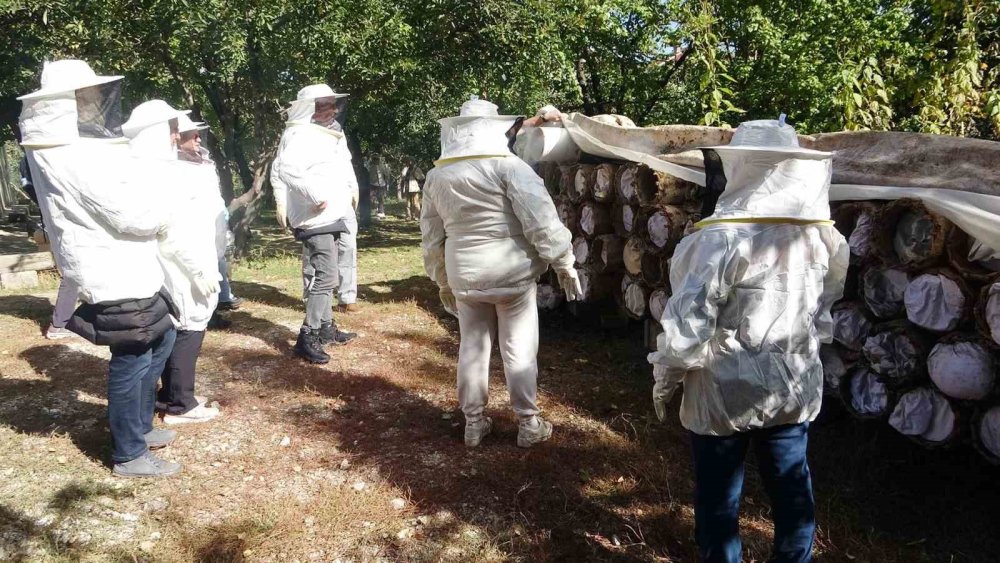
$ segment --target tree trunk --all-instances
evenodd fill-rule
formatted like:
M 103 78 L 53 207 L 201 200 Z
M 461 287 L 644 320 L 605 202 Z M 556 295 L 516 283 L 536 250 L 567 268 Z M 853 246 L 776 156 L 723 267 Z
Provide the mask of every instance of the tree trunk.
M 677 178 L 668 174 L 660 174 L 645 166 L 639 165 L 636 172 L 635 181 L 636 195 L 640 204 L 644 206 L 677 206 L 682 205 L 687 201 L 694 190 L 694 184 Z
M 995 465 L 1000 465 L 1000 405 L 982 409 L 973 417 L 972 426 L 973 443 L 986 460 Z
M 907 271 L 916 271 L 937 265 L 944 260 L 946 243 L 953 228 L 952 223 L 943 217 L 929 211 L 923 203 L 916 199 L 899 199 L 883 207 L 877 216 L 872 241 L 874 251 L 884 263 L 896 266 Z
M 927 359 L 930 348 L 929 338 L 905 321 L 893 321 L 876 327 L 864 344 L 863 351 L 870 364 L 872 369 L 889 388 L 896 389 L 915 383 L 926 377 L 927 371 Z
M 985 399 L 992 394 L 996 387 L 997 377 L 996 371 L 997 363 L 988 341 L 973 333 L 953 333 L 941 339 L 932 349 L 927 361 L 929 376 L 939 390 L 950 398 L 965 401 L 977 401 Z
M 890 411 L 890 393 L 884 384 L 866 365 L 862 365 L 846 375 L 840 384 L 841 397 L 846 409 L 854 416 L 861 419 L 877 419 L 886 417 Z
M 578 236 L 572 240 L 573 251 L 575 258 L 576 265 L 579 267 L 585 266 L 591 262 L 591 243 L 584 236 Z
M 631 276 L 625 276 L 622 281 L 620 301 L 623 310 L 631 319 L 640 320 L 647 316 L 650 291 L 647 285 L 640 280 Z
M 651 286 L 659 286 L 669 284 L 669 268 L 670 258 L 665 256 L 650 252 L 644 252 L 641 259 L 641 277 L 645 283 Z
M 578 235 L 580 231 L 579 220 L 579 211 L 577 207 L 567 200 L 561 198 L 556 201 L 556 210 L 561 222 L 570 232 L 574 236 Z
M 626 164 L 619 167 L 616 177 L 616 196 L 619 203 L 625 204 L 638 205 L 639 201 L 637 191 L 637 176 L 639 172 L 639 165 L 635 164 Z
M 631 237 L 634 233 L 635 220 L 639 210 L 634 206 L 627 204 L 622 204 L 616 203 L 612 208 L 611 214 L 612 218 L 612 223 L 616 233 L 623 238 Z

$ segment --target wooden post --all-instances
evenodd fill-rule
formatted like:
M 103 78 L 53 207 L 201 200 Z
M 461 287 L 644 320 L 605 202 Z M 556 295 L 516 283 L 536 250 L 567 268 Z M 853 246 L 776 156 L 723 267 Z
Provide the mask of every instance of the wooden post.
M 596 170 L 593 165 L 585 164 L 577 165 L 572 183 L 567 186 L 568 189 L 567 194 L 571 202 L 579 204 L 586 200 L 591 199 L 593 187 L 595 183 Z
M 616 178 L 616 197 L 620 203 L 638 205 L 639 203 L 636 185 L 639 165 L 633 164 L 627 164 L 619 167 Z
M 908 271 L 922 270 L 940 263 L 945 259 L 945 246 L 953 227 L 952 223 L 943 217 L 928 210 L 919 199 L 899 199 L 885 206 L 877 216 L 877 221 L 872 240 L 874 251 L 884 263 L 896 266 Z
M 985 399 L 995 391 L 997 380 L 997 363 L 988 341 L 975 333 L 953 333 L 941 339 L 932 349 L 927 361 L 929 377 L 938 389 L 953 400 L 976 401 Z
M 930 387 L 919 387 L 901 394 L 889 418 L 889 424 L 906 437 L 926 447 L 939 447 L 954 444 L 959 440 L 961 426 L 958 409 L 943 395 Z
M 918 382 L 927 376 L 927 359 L 930 348 L 930 342 L 926 335 L 920 332 L 906 321 L 892 321 L 878 326 L 874 329 L 864 344 L 863 351 L 872 369 L 889 388 L 896 389 Z
M 640 204 L 644 206 L 662 206 L 666 205 L 677 206 L 683 205 L 688 199 L 693 190 L 693 184 L 670 175 L 661 173 L 657 173 L 645 166 L 640 166 L 637 172 L 636 193 Z
M 631 318 L 637 320 L 641 320 L 647 316 L 648 312 L 648 305 L 650 290 L 640 279 L 626 275 L 622 281 L 620 299 L 619 301 L 624 312 Z
M 650 315 L 653 319 L 660 320 L 662 317 L 669 299 L 669 290 L 666 288 L 657 288 L 652 291 L 649 298 L 649 304 L 648 306 Z
M 577 165 L 559 165 L 560 173 L 560 186 L 559 191 L 561 196 L 565 197 L 569 197 L 573 185 L 575 180 Z
M 612 208 L 611 214 L 613 228 L 618 235 L 624 238 L 631 237 L 635 232 L 634 228 L 639 209 L 634 205 L 616 203 Z
M 650 252 L 644 252 L 641 261 L 641 276 L 642 280 L 651 286 L 659 286 L 669 283 L 670 258 L 666 256 Z
M 591 251 L 591 242 L 581 235 L 573 239 L 572 244 L 574 254 L 577 266 L 583 266 L 590 263 L 592 258 Z

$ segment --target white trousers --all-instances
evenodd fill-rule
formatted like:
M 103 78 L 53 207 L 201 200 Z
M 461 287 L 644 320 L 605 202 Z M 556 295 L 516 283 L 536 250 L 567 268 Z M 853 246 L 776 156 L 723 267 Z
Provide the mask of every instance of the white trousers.
M 475 422 L 481 419 L 488 400 L 488 386 L 490 357 L 494 341 L 498 341 L 512 407 L 519 419 L 530 419 L 540 412 L 536 404 L 537 388 L 537 358 L 539 335 L 538 315 L 536 301 L 536 286 L 532 284 L 527 288 L 456 292 L 460 334 L 460 344 L 457 382 L 459 401 L 467 422 Z

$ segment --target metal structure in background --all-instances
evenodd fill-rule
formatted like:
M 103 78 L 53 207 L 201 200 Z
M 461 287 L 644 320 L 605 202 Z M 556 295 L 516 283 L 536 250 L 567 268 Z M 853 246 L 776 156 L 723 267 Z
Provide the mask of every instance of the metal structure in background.
M 11 214 L 14 213 L 26 216 L 33 210 L 27 195 L 20 189 L 19 182 L 14 179 L 14 171 L 18 162 L 12 162 L 9 156 L 6 144 L 0 144 L 0 222 L 6 222 Z

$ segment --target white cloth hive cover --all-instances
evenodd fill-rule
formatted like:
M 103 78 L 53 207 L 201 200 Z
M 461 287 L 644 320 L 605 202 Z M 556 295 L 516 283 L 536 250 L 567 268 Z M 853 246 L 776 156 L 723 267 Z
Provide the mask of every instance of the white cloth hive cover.
M 865 315 L 860 304 L 852 303 L 846 306 L 839 307 L 832 312 L 833 324 L 833 339 L 850 350 L 858 351 L 862 349 L 872 327 L 872 323 Z
M 953 330 L 961 321 L 966 303 L 964 295 L 956 282 L 941 274 L 923 274 L 912 280 L 905 291 L 904 300 L 908 320 L 925 329 L 937 332 L 945 332 Z
M 959 341 L 938 343 L 933 349 L 928 360 L 928 368 L 931 379 L 942 392 L 951 397 L 964 400 L 978 400 L 986 398 L 993 389 L 996 377 L 994 361 L 989 351 L 976 342 Z
M 905 293 L 909 283 L 909 277 L 905 272 L 895 269 L 874 268 L 866 271 L 863 276 L 863 293 L 865 302 L 869 309 L 877 316 L 884 319 L 892 318 L 903 312 L 905 304 Z
M 658 248 L 663 248 L 669 243 L 671 238 L 670 219 L 662 211 L 658 211 L 648 218 L 647 225 L 650 241 Z
M 636 186 L 635 175 L 637 169 L 633 166 L 626 166 L 622 172 L 621 172 L 618 190 L 623 200 L 628 201 L 632 201 L 636 196 Z
M 635 215 L 634 210 L 631 205 L 624 205 L 621 210 L 622 216 L 622 222 L 626 233 L 632 233 L 634 226 L 634 217 Z
M 596 209 L 591 205 L 583 205 L 580 210 L 580 227 L 583 232 L 588 234 L 593 235 L 597 227 L 597 220 L 594 214 Z
M 827 389 L 834 390 L 838 390 L 841 380 L 847 372 L 847 366 L 834 346 L 830 345 L 822 345 L 820 349 L 820 357 L 823 365 L 824 379 L 824 384 Z
M 864 368 L 853 373 L 850 381 L 851 405 L 858 413 L 866 415 L 877 415 L 883 413 L 888 405 L 888 398 L 885 386 L 876 376 L 867 369 Z
M 863 211 L 857 216 L 854 228 L 847 240 L 851 250 L 852 255 L 860 257 L 867 256 L 870 250 L 871 244 L 871 238 L 874 230 L 875 222 L 873 214 L 868 211 Z
M 995 283 L 990 287 L 984 313 L 992 338 L 996 343 L 1000 344 L 1000 283 Z
M 911 375 L 917 370 L 920 358 L 914 342 L 904 333 L 886 331 L 872 336 L 867 339 L 864 346 L 864 353 L 871 365 L 871 369 L 877 373 L 893 380 L 906 378 Z
M 590 244 L 584 237 L 577 237 L 573 242 L 573 251 L 577 264 L 582 265 L 588 262 L 590 251 Z
M 652 292 L 649 301 L 649 309 L 651 317 L 657 321 L 661 318 L 669 297 L 667 290 L 659 289 Z
M 539 308 L 549 310 L 557 308 L 564 301 L 564 295 L 556 288 L 549 284 L 539 284 L 537 288 L 537 304 Z
M 931 389 L 925 388 L 919 388 L 905 394 L 901 397 L 889 419 L 889 424 L 904 435 L 918 437 L 931 442 L 940 442 L 951 436 L 954 430 L 956 420 L 954 411 L 945 397 Z
M 994 406 L 985 413 L 979 425 L 979 431 L 980 441 L 985 448 L 995 456 L 1000 457 L 1000 406 Z
M 519 132 L 515 145 L 515 153 L 530 165 L 540 162 L 573 162 L 579 159 L 579 149 L 566 130 L 562 126 L 548 125 L 537 127 L 526 127 Z
M 637 316 L 643 316 L 647 307 L 647 298 L 640 283 L 631 283 L 627 288 L 624 295 L 626 308 Z
M 904 263 L 912 263 L 926 258 L 931 248 L 934 223 L 927 214 L 910 211 L 903 214 L 899 218 L 893 240 L 893 248 L 898 258 Z

